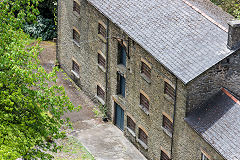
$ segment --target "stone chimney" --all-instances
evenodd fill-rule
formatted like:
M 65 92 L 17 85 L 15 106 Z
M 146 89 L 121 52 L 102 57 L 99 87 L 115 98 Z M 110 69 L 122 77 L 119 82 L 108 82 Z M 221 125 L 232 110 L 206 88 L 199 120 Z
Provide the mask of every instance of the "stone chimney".
M 237 48 L 238 47 L 240 47 L 240 20 L 233 20 L 235 21 L 231 21 L 227 24 L 229 25 L 228 37 L 228 41 L 227 45 L 229 49 L 233 50 Z

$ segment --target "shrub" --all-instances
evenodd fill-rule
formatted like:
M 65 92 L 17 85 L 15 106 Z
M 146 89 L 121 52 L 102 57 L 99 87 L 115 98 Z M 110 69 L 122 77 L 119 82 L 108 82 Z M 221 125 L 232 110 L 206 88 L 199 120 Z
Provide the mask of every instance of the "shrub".
M 37 22 L 35 23 L 30 23 L 32 24 L 26 23 L 23 27 L 24 32 L 28 34 L 33 38 L 37 38 L 41 37 L 43 41 L 44 40 L 51 40 L 56 37 L 57 37 L 56 28 L 56 26 L 53 19 L 44 18 L 41 15 L 37 17 Z

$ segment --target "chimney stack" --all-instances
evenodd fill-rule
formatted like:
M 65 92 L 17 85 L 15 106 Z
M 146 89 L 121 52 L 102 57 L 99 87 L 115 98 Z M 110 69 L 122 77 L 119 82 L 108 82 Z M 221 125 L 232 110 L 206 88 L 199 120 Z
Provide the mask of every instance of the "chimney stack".
M 228 41 L 227 45 L 229 49 L 233 50 L 237 48 L 238 47 L 240 47 L 240 20 L 236 20 L 228 22 L 229 27 L 228 36 Z

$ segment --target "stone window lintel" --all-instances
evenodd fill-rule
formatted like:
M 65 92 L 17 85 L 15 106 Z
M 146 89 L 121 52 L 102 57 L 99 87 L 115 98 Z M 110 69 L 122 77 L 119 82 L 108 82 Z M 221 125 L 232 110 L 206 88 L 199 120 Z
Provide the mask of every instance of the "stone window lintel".
M 160 148 L 162 152 L 164 152 L 171 160 L 171 157 L 169 153 L 161 146 Z
M 105 43 L 107 42 L 106 38 L 108 37 L 105 37 L 102 35 L 98 33 L 98 37 Z M 106 25 L 103 21 L 99 20 L 98 22 L 98 26 L 99 24 L 102 25 L 105 29 L 106 31 L 107 26 Z
M 140 88 L 140 93 L 145 96 L 148 100 L 150 103 L 150 99 L 148 95 L 141 89 Z
M 113 101 L 117 103 L 119 105 L 120 105 L 123 110 L 126 110 L 126 102 L 123 98 L 122 100 L 118 95 L 113 95 L 112 97 Z
M 152 65 L 144 58 L 141 57 L 141 62 L 145 63 L 150 69 L 152 69 Z

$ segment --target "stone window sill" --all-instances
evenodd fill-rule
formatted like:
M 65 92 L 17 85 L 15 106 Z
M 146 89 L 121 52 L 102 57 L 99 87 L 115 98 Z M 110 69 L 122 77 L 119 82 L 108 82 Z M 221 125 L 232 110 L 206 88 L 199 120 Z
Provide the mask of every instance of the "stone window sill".
M 127 67 L 122 64 L 117 64 L 117 69 L 120 73 L 125 74 L 127 69 L 125 68 Z
M 73 42 L 76 46 L 80 48 L 80 44 L 74 40 L 73 41 Z
M 107 41 L 105 37 L 104 37 L 100 34 L 98 34 L 98 36 L 105 44 Z
M 165 94 L 164 93 L 164 98 L 171 103 L 174 104 L 174 99 L 172 99 L 169 95 Z
M 151 79 L 144 74 L 142 73 L 140 73 L 141 77 L 148 83 L 151 84 Z
M 134 130 L 133 132 L 130 128 L 126 127 L 129 133 L 134 137 L 136 137 L 136 133 L 135 135 Z
M 77 12 L 75 11 L 74 11 L 73 10 L 73 14 L 78 17 L 81 15 Z
M 76 71 L 71 70 L 71 71 L 75 77 L 79 79 L 80 78 L 78 73 L 74 72 Z
M 140 105 L 139 106 L 143 111 L 146 115 L 149 115 L 149 110 L 147 110 L 144 106 Z
M 106 69 L 102 66 L 99 64 L 98 63 L 98 68 L 102 70 L 104 72 L 106 72 Z
M 105 105 L 105 101 L 101 98 L 96 95 L 95 94 L 95 98 L 103 105 Z
M 137 142 L 146 150 L 148 149 L 148 147 L 144 142 L 137 138 Z
M 166 133 L 171 139 L 172 137 L 172 133 L 165 128 L 161 126 L 162 130 L 163 128 L 164 133 Z

